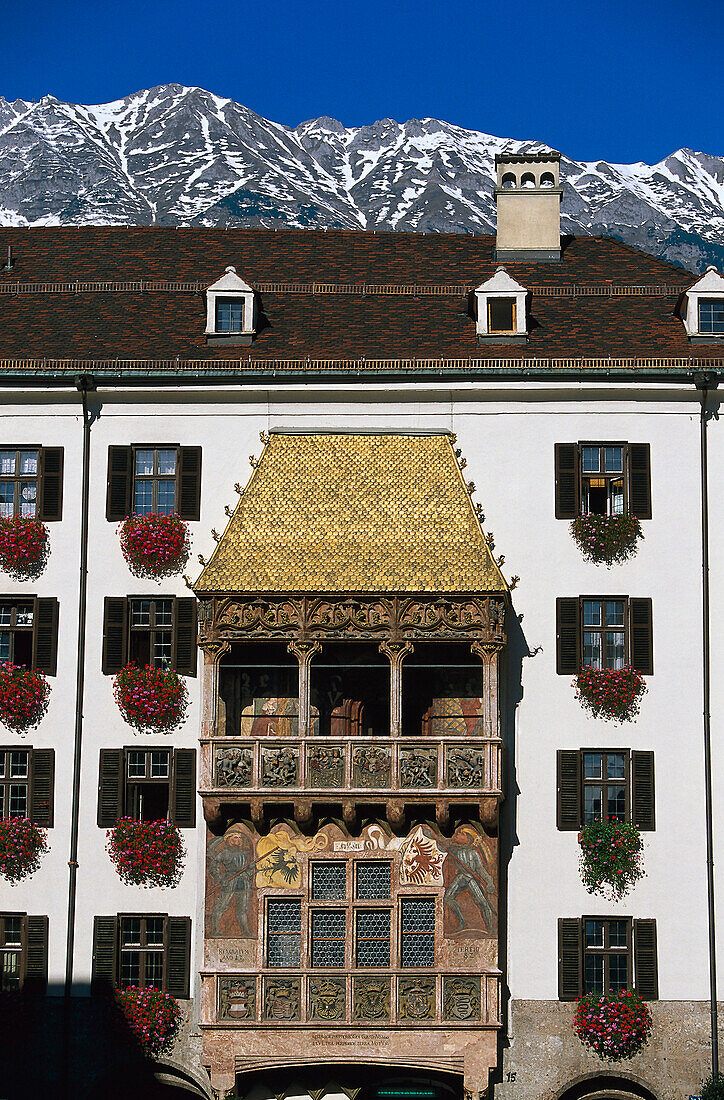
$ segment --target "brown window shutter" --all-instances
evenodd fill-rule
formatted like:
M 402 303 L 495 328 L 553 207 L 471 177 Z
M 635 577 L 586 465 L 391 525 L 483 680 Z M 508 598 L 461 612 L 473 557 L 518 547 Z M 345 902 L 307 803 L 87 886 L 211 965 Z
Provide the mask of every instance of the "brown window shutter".
M 559 1000 L 564 1001 L 576 1000 L 582 993 L 582 933 L 581 922 L 580 918 L 568 919 L 558 919 L 558 942 Z
M 115 987 L 117 978 L 116 972 L 117 918 L 113 916 L 95 916 L 94 920 L 91 989 L 94 993 L 104 992 Z
M 190 676 L 196 676 L 197 670 L 197 602 L 195 597 L 176 599 L 175 604 L 175 668 L 177 672 Z
M 41 448 L 39 458 L 39 479 L 38 518 L 44 521 L 60 521 L 62 517 L 63 475 L 63 465 L 64 453 L 63 448 Z
M 177 510 L 179 515 L 186 520 L 197 521 L 200 517 L 201 466 L 201 447 L 181 447 L 178 453 L 178 493 Z
M 634 824 L 643 831 L 655 831 L 654 763 L 654 753 L 650 751 L 633 751 L 632 756 L 632 819 Z
M 196 766 L 196 752 L 192 749 L 178 749 L 174 752 L 172 801 L 173 807 L 172 819 L 177 826 L 183 828 L 194 828 L 196 821 L 196 784 L 195 780 Z
M 646 675 L 653 675 L 653 638 L 652 615 L 652 600 L 648 598 L 630 599 L 631 655 L 631 666 Z
M 55 675 L 57 670 L 58 616 L 58 601 L 53 598 L 36 600 L 35 617 L 35 622 L 33 634 L 33 654 L 32 659 L 33 667 L 50 675 Z
M 655 919 L 639 919 L 633 921 L 634 933 L 635 980 L 635 990 L 643 1000 L 658 1000 L 657 944 L 656 923 Z
M 629 512 L 640 519 L 651 519 L 652 511 L 651 502 L 650 447 L 649 443 L 635 444 L 631 443 L 629 447 Z
M 555 445 L 555 517 L 561 519 L 574 519 L 580 513 L 580 500 L 578 466 L 578 446 L 573 443 L 560 443 Z
M 131 495 L 133 471 L 133 452 L 131 446 L 110 446 L 108 450 L 108 464 L 106 516 L 107 520 L 117 522 L 126 518 L 131 513 Z
M 557 755 L 557 829 L 565 831 L 575 831 L 580 828 L 581 820 L 581 761 L 580 752 L 576 750 L 558 750 Z
M 123 751 L 114 749 L 100 749 L 97 823 L 100 828 L 109 829 L 115 825 L 122 813 L 124 773 L 123 764 Z
M 128 600 L 124 597 L 105 597 L 104 602 L 103 644 L 102 655 L 102 673 L 107 674 L 115 674 L 126 664 L 127 652 L 127 608 Z
M 31 757 L 30 820 L 44 827 L 52 827 L 54 816 L 54 749 L 34 749 Z
M 24 983 L 24 990 L 39 993 L 45 992 L 47 985 L 48 963 L 48 916 L 27 916 L 26 921 Z
M 557 674 L 573 675 L 580 670 L 580 631 L 579 602 L 578 598 L 557 598 L 556 603 L 556 614 Z
M 166 988 L 168 993 L 177 998 L 189 998 L 190 968 L 191 922 L 189 917 L 168 917 L 166 924 Z

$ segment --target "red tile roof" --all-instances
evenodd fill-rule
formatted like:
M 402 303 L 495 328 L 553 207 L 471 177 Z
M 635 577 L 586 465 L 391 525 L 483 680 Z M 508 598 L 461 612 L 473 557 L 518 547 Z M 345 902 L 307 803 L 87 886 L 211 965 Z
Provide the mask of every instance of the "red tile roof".
M 12 245 L 15 266 L 0 279 L 19 292 L 0 293 L 0 360 L 48 359 L 201 360 L 208 366 L 230 360 L 266 364 L 271 360 L 456 359 L 523 361 L 573 357 L 710 358 L 724 354 L 717 346 L 689 344 L 676 310 L 680 290 L 696 280 L 692 273 L 607 238 L 568 238 L 561 263 L 506 263 L 513 278 L 531 289 L 529 342 L 525 345 L 477 345 L 470 287 L 477 286 L 495 271 L 493 236 L 299 231 L 86 227 L 0 230 L 0 259 Z M 205 300 L 202 290 L 62 289 L 40 291 L 38 284 L 87 282 L 172 281 L 207 286 L 229 265 L 259 290 L 259 328 L 252 347 L 207 347 L 205 335 Z M 291 284 L 373 284 L 389 291 L 360 293 L 292 291 Z M 409 288 L 429 288 L 416 296 Z

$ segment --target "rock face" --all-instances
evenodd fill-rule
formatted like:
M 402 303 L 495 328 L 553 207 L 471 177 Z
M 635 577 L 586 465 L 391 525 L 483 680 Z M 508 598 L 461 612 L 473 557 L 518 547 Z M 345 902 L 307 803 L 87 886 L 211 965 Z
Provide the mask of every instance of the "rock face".
M 200 89 L 170 84 L 133 94 L 111 104 L 88 106 L 63 103 L 49 95 L 36 102 L 0 100 L 0 225 L 99 224 L 312 227 L 435 232 L 490 232 L 494 230 L 493 169 L 497 152 L 543 150 L 544 144 L 495 137 L 432 119 L 397 122 L 387 118 L 368 126 L 349 128 L 326 116 L 291 128 L 269 121 L 241 105 Z M 699 271 L 709 263 L 724 267 L 724 158 L 680 148 L 657 165 L 580 163 L 561 157 L 563 232 L 609 235 Z

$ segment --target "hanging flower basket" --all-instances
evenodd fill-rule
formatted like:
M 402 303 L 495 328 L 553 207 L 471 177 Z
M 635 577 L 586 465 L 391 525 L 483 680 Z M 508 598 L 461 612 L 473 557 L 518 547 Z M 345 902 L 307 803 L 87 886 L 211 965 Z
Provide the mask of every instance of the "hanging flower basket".
M 584 826 L 578 836 L 581 851 L 579 862 L 582 881 L 589 893 L 598 893 L 613 901 L 622 899 L 644 875 L 643 864 L 643 841 L 637 827 L 631 823 L 609 820 L 592 822 Z
M 619 669 L 597 669 L 587 665 L 578 673 L 573 682 L 579 702 L 596 717 L 621 722 L 633 720 L 639 712 L 640 700 L 647 688 L 642 676 L 637 670 L 630 667 Z
M 652 1019 L 649 1008 L 633 990 L 624 990 L 619 993 L 589 994 L 579 1000 L 573 1026 L 575 1032 L 582 1043 L 592 1049 L 602 1061 L 616 1062 L 631 1058 L 645 1046 L 651 1033 Z
M 120 527 L 120 544 L 125 559 L 134 575 L 146 578 L 162 578 L 180 572 L 188 559 L 190 548 L 187 524 L 176 514 L 149 513 L 145 515 L 131 515 L 124 520 Z
M 38 519 L 22 517 L 0 519 L 0 568 L 15 579 L 22 580 L 37 577 L 42 573 L 46 565 L 49 552 L 49 533 L 45 524 Z
M 178 1034 L 182 1019 L 181 1009 L 174 997 L 167 993 L 153 988 L 143 988 L 132 986 L 116 991 L 117 1002 L 132 1032 L 147 1055 L 157 1055 L 169 1051 Z
M 643 537 L 639 519 L 634 516 L 624 514 L 608 516 L 596 514 L 587 514 L 578 517 L 571 522 L 570 529 L 574 539 L 586 560 L 610 566 L 615 563 L 622 562 L 635 555 L 639 538 Z
M 178 885 L 183 867 L 184 847 L 179 829 L 167 820 L 143 822 L 130 818 L 122 818 L 107 834 L 107 850 L 122 881 L 128 885 L 169 887 Z
M 0 874 L 12 884 L 20 881 L 33 874 L 40 866 L 41 858 L 48 849 L 46 830 L 26 818 L 17 817 L 0 821 Z
M 8 728 L 18 733 L 25 733 L 39 723 L 47 709 L 50 693 L 50 689 L 45 676 L 42 672 L 8 662 L 0 662 L 0 721 Z
M 184 681 L 174 670 L 146 665 L 142 669 L 130 662 L 115 676 L 114 695 L 124 720 L 140 732 L 169 732 L 176 728 L 184 718 L 188 703 L 188 692 Z

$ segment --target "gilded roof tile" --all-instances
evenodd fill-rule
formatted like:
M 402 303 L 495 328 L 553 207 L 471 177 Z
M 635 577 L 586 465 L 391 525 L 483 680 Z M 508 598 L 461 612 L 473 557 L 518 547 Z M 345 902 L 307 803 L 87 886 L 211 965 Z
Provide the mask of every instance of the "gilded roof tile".
M 383 592 L 448 593 L 504 591 L 506 586 L 482 534 L 448 434 L 272 434 L 224 533 L 194 586 L 197 595 L 216 593 L 366 593 Z

